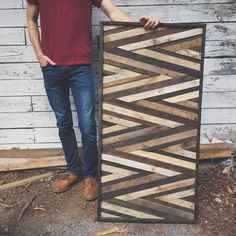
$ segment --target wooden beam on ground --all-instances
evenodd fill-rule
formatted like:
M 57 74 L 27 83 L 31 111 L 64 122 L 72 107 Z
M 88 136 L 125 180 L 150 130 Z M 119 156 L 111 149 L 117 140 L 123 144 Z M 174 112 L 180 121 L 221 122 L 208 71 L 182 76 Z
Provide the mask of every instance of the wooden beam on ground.
M 231 157 L 232 154 L 230 149 L 230 145 L 227 143 L 210 143 L 208 144 L 200 144 L 200 160 L 213 159 L 220 158 L 224 158 Z
M 50 173 L 47 173 L 31 177 L 16 181 L 10 183 L 4 184 L 0 186 L 0 191 L 8 190 L 8 189 L 16 187 L 23 186 L 26 184 L 34 182 L 40 180 L 44 178 L 47 178 L 53 175 L 53 172 L 48 172 Z
M 0 171 L 23 170 L 26 169 L 28 169 L 45 168 L 49 167 L 53 167 L 66 166 L 66 162 L 64 156 L 54 156 L 56 157 L 52 157 L 32 158 L 0 158 Z
M 64 156 L 63 149 L 59 148 L 48 148 L 46 149 L 18 149 L 4 150 L 0 150 L 0 158 L 27 158 L 46 157 L 59 156 Z

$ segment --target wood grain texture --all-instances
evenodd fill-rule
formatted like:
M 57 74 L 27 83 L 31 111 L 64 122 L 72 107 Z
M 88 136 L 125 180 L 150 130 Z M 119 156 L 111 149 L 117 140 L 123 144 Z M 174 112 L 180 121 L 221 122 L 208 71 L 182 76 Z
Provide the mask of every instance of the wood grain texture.
M 174 25 L 163 24 L 160 28 L 148 31 L 143 30 L 139 24 L 111 23 L 105 22 L 100 26 L 102 31 L 100 58 L 101 62 L 100 85 L 100 125 L 99 129 L 100 143 L 100 163 L 99 167 L 100 187 L 98 219 L 102 221 L 159 222 L 191 223 L 196 221 L 197 213 L 196 199 L 197 195 L 197 180 L 196 175 L 199 156 L 201 106 L 203 74 L 203 64 L 205 41 L 205 25 L 201 24 L 195 25 L 178 24 Z

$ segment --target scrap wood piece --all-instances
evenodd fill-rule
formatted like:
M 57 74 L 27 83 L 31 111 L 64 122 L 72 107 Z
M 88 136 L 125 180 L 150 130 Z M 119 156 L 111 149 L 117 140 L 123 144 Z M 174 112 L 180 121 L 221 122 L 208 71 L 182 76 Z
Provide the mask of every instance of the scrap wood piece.
M 34 210 L 36 210 L 45 211 L 46 213 L 46 209 L 41 206 L 37 206 L 37 204 L 34 208 Z
M 28 183 L 31 182 L 33 182 L 41 179 L 46 178 L 54 174 L 52 173 L 54 172 L 50 172 L 48 173 L 47 173 L 35 176 L 20 180 L 16 181 L 6 184 L 0 186 L 0 191 L 7 190 L 11 188 L 17 187 L 19 186 L 23 186 Z
M 36 195 L 34 194 L 24 206 L 22 209 L 22 210 L 18 218 L 19 221 L 23 215 L 26 211 L 34 199 L 35 199 Z
M 200 147 L 200 160 L 211 159 L 220 158 L 224 158 L 231 157 L 232 154 L 230 149 L 230 145 L 227 143 L 211 143 L 207 144 L 201 144 Z
M 28 158 L 30 157 L 11 158 L 9 157 L 5 158 L 0 158 L 0 171 L 9 171 L 16 170 L 33 169 L 38 168 L 53 167 L 66 166 L 66 162 L 64 156 L 54 156 L 52 157 L 36 157 Z
M 7 208 L 12 208 L 14 206 L 12 205 L 11 205 L 0 203 L 0 207 Z
M 120 233 L 128 231 L 126 230 L 128 229 L 124 229 L 120 227 L 116 227 L 109 229 L 95 233 L 93 236 L 103 236 L 113 233 Z

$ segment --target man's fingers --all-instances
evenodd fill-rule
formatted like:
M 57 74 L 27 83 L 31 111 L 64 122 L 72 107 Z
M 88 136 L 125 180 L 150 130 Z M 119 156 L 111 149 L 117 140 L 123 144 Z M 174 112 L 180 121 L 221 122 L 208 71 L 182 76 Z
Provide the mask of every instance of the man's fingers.
M 53 65 L 57 64 L 50 59 L 50 58 L 46 57 L 47 61 L 52 65 Z
M 145 29 L 149 29 L 152 25 L 153 19 L 151 16 L 147 22 L 144 27 Z
M 161 22 L 158 20 L 157 19 L 153 27 L 154 28 Z

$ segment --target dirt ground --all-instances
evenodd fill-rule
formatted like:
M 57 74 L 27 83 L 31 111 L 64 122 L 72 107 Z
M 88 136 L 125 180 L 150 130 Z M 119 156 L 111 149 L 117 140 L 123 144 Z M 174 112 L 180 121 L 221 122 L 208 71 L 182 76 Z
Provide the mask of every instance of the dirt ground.
M 49 235 L 62 236 L 91 236 L 100 231 L 113 228 L 117 226 L 127 230 L 125 232 L 108 234 L 114 236 L 152 236 L 156 235 L 165 236 L 193 236 L 197 235 L 206 236 L 210 235 L 231 236 L 236 236 L 236 171 L 233 167 L 236 160 L 232 158 L 232 162 L 227 168 L 219 165 L 215 165 L 208 161 L 200 163 L 199 180 L 199 223 L 195 225 L 177 224 L 152 224 L 122 223 L 108 223 L 96 222 L 97 201 L 86 203 L 82 197 L 82 183 L 78 184 L 68 191 L 62 194 L 54 194 L 51 190 L 51 186 L 53 182 L 62 178 L 64 174 L 64 170 L 54 170 L 55 174 L 51 177 L 23 186 L 3 191 L 0 191 L 0 235 L 21 236 L 45 236 Z M 0 185 L 50 171 L 52 170 L 34 170 L 0 173 Z M 33 194 L 37 195 L 20 220 L 18 220 L 19 215 L 23 207 L 29 200 Z

